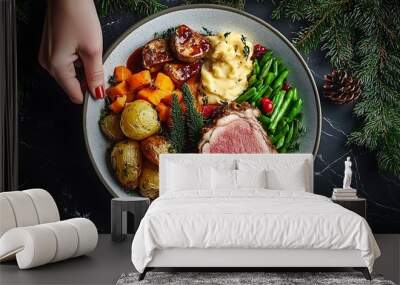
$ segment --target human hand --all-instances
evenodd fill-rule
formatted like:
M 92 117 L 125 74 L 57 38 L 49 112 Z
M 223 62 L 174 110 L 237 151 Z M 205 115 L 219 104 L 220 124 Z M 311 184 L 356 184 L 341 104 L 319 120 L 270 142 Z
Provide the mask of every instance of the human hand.
M 98 99 L 104 98 L 104 79 L 102 59 L 102 33 L 95 6 L 93 0 L 81 0 L 77 1 L 65 0 L 49 0 L 47 13 L 44 25 L 39 55 L 39 63 L 52 75 L 74 103 L 79 104 L 83 103 L 83 95 L 80 83 L 76 76 L 76 72 L 74 62 L 81 58 L 84 67 L 86 82 L 87 86 L 92 96 Z

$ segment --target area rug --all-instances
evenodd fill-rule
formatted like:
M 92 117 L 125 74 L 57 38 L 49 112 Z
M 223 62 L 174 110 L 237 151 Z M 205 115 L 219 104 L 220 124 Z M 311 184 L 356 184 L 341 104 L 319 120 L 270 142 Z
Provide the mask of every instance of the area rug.
M 296 285 L 300 284 L 335 285 L 357 285 L 361 284 L 376 285 L 396 285 L 392 281 L 384 280 L 382 276 L 378 275 L 373 275 L 373 281 L 366 280 L 361 273 L 357 272 L 148 272 L 144 280 L 138 282 L 138 273 L 134 273 L 122 274 L 116 285 L 134 285 L 138 284 L 142 285 L 151 284 L 164 285 L 162 284 L 177 285 L 195 284 L 232 285 L 262 284 L 271 285 Z

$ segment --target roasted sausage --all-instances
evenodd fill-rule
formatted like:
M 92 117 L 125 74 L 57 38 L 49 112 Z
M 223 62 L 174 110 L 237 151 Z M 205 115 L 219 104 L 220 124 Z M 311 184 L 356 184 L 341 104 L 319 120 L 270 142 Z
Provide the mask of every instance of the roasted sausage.
M 188 26 L 184 25 L 179 25 L 170 39 L 170 43 L 172 51 L 173 51 L 178 59 L 184 62 L 191 63 L 203 58 L 210 49 L 211 45 L 207 38 L 192 30 Z
M 166 63 L 164 66 L 164 72 L 172 79 L 176 86 L 180 86 L 181 85 L 188 80 L 193 77 L 200 71 L 201 63 L 199 62 L 195 62 L 193 63 L 188 64 L 178 63 Z
M 153 72 L 157 71 L 161 69 L 163 64 L 167 62 L 172 61 L 173 59 L 168 43 L 166 39 L 159 38 L 153 40 L 149 42 L 144 46 L 142 51 L 143 61 L 143 66 Z

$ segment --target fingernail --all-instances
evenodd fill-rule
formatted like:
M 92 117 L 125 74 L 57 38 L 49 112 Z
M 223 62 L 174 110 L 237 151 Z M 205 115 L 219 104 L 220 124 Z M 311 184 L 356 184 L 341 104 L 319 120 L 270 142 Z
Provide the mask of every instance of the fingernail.
M 104 89 L 103 85 L 101 85 L 95 88 L 95 97 L 98 99 L 103 99 L 104 97 Z

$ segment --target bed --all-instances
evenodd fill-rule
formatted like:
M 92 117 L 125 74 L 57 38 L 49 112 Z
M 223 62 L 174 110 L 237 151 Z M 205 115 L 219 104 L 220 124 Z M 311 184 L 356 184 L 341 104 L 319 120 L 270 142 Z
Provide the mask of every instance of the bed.
M 366 278 L 370 279 L 374 261 L 381 254 L 367 222 L 360 216 L 334 203 L 326 197 L 313 194 L 313 156 L 308 154 L 274 154 L 270 155 L 228 154 L 166 154 L 160 156 L 160 197 L 152 202 L 135 235 L 132 245 L 132 261 L 136 269 L 141 273 L 138 279 L 143 279 L 148 270 L 161 267 L 236 267 L 240 268 L 269 267 L 351 267 L 362 271 Z

